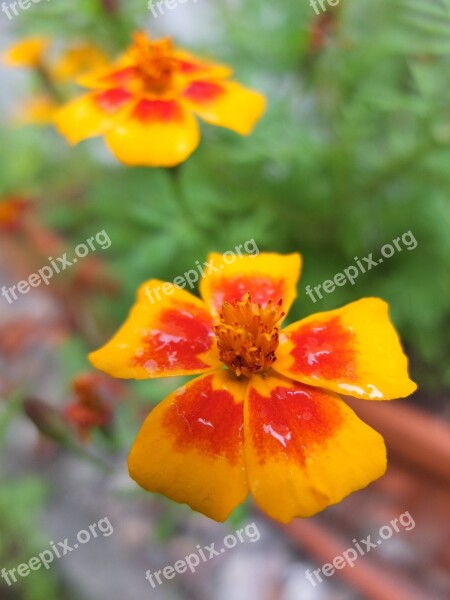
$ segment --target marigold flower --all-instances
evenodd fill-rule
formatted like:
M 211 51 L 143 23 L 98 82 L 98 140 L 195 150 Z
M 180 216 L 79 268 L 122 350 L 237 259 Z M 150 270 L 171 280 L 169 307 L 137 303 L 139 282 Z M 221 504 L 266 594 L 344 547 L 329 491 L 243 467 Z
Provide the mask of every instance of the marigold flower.
M 299 254 L 281 255 L 268 253 L 240 259 L 228 265 L 221 255 L 211 254 L 207 261 L 215 270 L 203 278 L 199 287 L 202 300 L 168 283 L 159 302 L 148 291 L 162 289 L 163 283 L 153 279 L 141 286 L 134 306 L 124 325 L 106 345 L 89 356 L 93 365 L 115 377 L 139 379 L 202 374 L 173 393 L 152 411 L 141 428 L 129 456 L 130 476 L 146 490 L 163 494 L 221 522 L 251 491 L 257 504 L 271 517 L 285 523 L 296 517 L 309 517 L 380 477 L 387 467 L 384 439 L 356 416 L 337 394 L 341 393 L 367 400 L 387 400 L 410 395 L 417 387 L 408 377 L 407 362 L 397 334 L 388 317 L 388 305 L 378 298 L 365 298 L 335 310 L 315 314 L 281 329 L 281 324 L 294 300 L 302 260 Z
M 232 72 L 228 67 L 204 61 L 186 52 L 174 48 L 170 39 L 151 41 L 143 32 L 134 36 L 134 43 L 115 64 L 79 81 L 93 90 L 62 107 L 56 115 L 55 123 L 60 132 L 73 144 L 90 137 L 105 135 L 105 142 L 120 161 L 129 165 L 159 166 L 170 167 L 185 161 L 197 147 L 200 139 L 199 126 L 194 113 L 209 123 L 230 129 L 242 135 L 248 135 L 264 111 L 266 101 L 262 95 L 228 79 Z

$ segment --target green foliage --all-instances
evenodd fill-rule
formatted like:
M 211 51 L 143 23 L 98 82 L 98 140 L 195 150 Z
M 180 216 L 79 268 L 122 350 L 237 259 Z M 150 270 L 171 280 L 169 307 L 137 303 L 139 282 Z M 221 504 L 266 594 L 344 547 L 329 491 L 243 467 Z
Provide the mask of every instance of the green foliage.
M 0 537 L 0 566 L 8 570 L 16 567 L 20 564 L 26 562 L 44 550 L 49 541 L 37 533 L 36 522 L 36 514 L 46 497 L 45 484 L 37 479 L 32 477 L 15 481 L 0 480 L 0 529 L 2 533 Z M 57 584 L 51 571 L 42 568 L 33 572 L 33 577 L 29 578 L 17 577 L 17 583 L 13 584 L 15 593 L 20 593 L 20 598 L 24 600 L 56 600 L 60 597 Z M 2 598 L 13 587 L 8 587 L 4 580 L 0 578 L 0 594 Z

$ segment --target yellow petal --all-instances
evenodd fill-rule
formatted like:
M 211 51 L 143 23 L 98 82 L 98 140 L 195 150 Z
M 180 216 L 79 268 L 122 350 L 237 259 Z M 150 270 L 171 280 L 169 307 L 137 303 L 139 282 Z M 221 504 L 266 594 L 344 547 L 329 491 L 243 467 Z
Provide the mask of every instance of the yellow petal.
M 297 381 L 348 395 L 371 400 L 385 400 L 405 397 L 416 391 L 417 385 L 409 379 L 407 359 L 402 349 L 398 335 L 389 319 L 387 303 L 377 298 L 365 298 L 347 305 L 339 309 L 312 315 L 287 327 L 280 335 L 280 344 L 276 354 L 277 359 L 273 366 L 276 371 Z
M 198 146 L 200 138 L 198 123 L 192 113 L 175 100 L 141 100 L 127 117 L 107 133 L 106 138 L 107 144 L 118 159 L 125 164 L 158 167 L 169 167 L 177 165 L 187 159 Z
M 235 507 L 246 498 L 248 490 L 243 458 L 243 400 L 246 382 L 237 380 L 229 371 L 223 370 L 196 379 L 172 394 L 152 411 L 139 432 L 129 457 L 129 469 L 131 477 L 146 490 L 163 494 L 176 502 L 183 503 L 217 521 L 224 521 Z
M 131 96 L 127 91 L 121 88 L 106 90 L 107 91 L 86 94 L 62 106 L 56 113 L 54 117 L 54 122 L 59 131 L 71 144 L 75 144 L 87 138 L 98 136 L 104 134 L 128 108 Z
M 383 438 L 359 419 L 349 407 L 335 394 L 300 384 L 275 374 L 266 378 L 257 376 L 252 379 L 246 391 L 244 414 L 245 461 L 249 486 L 257 504 L 273 519 L 286 523 L 297 517 L 308 517 L 341 500 L 349 494 L 366 486 L 384 473 L 386 466 L 386 453 Z
M 219 79 L 230 77 L 234 71 L 226 65 L 221 64 L 202 59 L 184 50 L 174 50 L 173 55 L 176 60 L 177 71 L 186 79 L 212 78 Z
M 172 376 L 190 375 L 204 373 L 220 366 L 213 327 L 213 321 L 204 303 L 193 295 L 168 283 L 155 280 L 150 280 L 141 286 L 137 295 L 137 300 L 124 324 L 108 343 L 98 350 L 89 355 L 90 362 L 97 368 L 117 378 L 143 379 Z
M 82 73 L 76 77 L 76 81 L 80 86 L 92 89 L 109 89 L 112 87 L 124 87 L 128 89 L 135 87 L 138 82 L 142 79 L 135 63 L 129 56 L 122 56 L 109 64 L 102 66 L 97 65 L 92 70 Z
M 190 83 L 183 93 L 183 99 L 202 119 L 209 123 L 230 129 L 242 135 L 248 135 L 253 129 L 255 125 L 265 111 L 266 103 L 265 97 L 259 93 L 244 87 L 234 81 L 208 81 L 198 80 Z
M 9 66 L 28 67 L 36 67 L 40 65 L 44 54 L 52 42 L 49 38 L 41 37 L 31 37 L 25 39 L 9 48 L 3 55 L 3 62 Z
M 264 253 L 256 254 L 259 250 L 252 240 L 252 245 L 247 248 L 241 245 L 238 250 L 230 251 L 224 255 L 212 253 L 208 256 L 207 264 L 204 268 L 205 274 L 200 283 L 200 292 L 205 301 L 211 308 L 212 314 L 216 316 L 220 313 L 224 300 L 231 303 L 235 300 L 241 301 L 246 293 L 250 292 L 253 303 L 259 303 L 265 307 L 270 299 L 275 303 L 282 299 L 283 311 L 287 313 L 297 295 L 296 288 L 300 273 L 302 260 L 299 254 L 284 255 L 272 253 Z

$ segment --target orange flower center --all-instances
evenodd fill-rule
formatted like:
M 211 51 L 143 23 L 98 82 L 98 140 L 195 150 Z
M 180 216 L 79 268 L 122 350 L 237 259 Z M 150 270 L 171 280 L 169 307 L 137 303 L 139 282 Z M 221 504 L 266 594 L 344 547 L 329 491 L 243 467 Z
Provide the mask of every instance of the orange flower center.
M 242 301 L 236 301 L 232 304 L 228 302 L 223 303 L 219 321 L 214 327 L 218 345 L 221 361 L 239 376 L 243 375 L 249 378 L 253 375 L 267 371 L 276 360 L 275 352 L 279 343 L 279 331 L 278 323 L 285 313 L 281 310 L 282 300 L 274 305 L 270 300 L 264 309 L 260 304 L 254 304 L 249 293 L 246 293 Z
M 168 38 L 153 42 L 143 33 L 137 33 L 134 37 L 134 43 L 131 49 L 131 55 L 138 69 L 146 89 L 153 92 L 163 92 L 170 88 L 174 71 L 176 66 L 176 60 L 173 55 L 173 45 L 171 39 Z

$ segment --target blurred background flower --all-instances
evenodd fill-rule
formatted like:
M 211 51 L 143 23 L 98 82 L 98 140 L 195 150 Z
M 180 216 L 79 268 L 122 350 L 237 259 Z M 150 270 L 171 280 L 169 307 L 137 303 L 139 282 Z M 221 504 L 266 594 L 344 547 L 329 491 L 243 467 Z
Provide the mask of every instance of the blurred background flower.
M 130 165 L 175 167 L 186 160 L 198 146 L 200 137 L 198 124 L 194 115 L 198 115 L 207 122 L 227 128 L 243 135 L 249 134 L 264 111 L 265 101 L 264 96 L 228 79 L 232 72 L 229 68 L 202 60 L 174 47 L 170 38 L 155 41 L 142 32 L 135 32 L 133 38 L 133 43 L 117 61 L 108 68 L 102 69 L 83 79 L 84 84 L 93 90 L 62 106 L 55 116 L 55 125 L 72 145 L 87 138 L 104 135 L 108 147 L 121 162 Z

